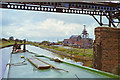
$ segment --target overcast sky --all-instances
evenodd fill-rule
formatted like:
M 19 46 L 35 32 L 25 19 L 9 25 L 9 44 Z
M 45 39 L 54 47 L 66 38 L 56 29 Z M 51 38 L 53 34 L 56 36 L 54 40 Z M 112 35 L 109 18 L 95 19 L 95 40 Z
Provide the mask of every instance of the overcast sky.
M 33 11 L 17 10 L 5 9 L 1 9 L 2 15 L 2 37 L 7 38 L 11 36 L 12 36 L 19 39 L 26 39 L 32 41 L 41 41 L 45 40 L 52 41 L 63 40 L 68 38 L 72 35 L 79 35 L 81 34 L 84 27 L 83 26 L 84 23 L 86 26 L 86 28 L 89 34 L 89 37 L 94 39 L 94 28 L 99 26 L 97 22 L 90 16 L 89 15 L 75 14 L 56 13 L 47 12 Z

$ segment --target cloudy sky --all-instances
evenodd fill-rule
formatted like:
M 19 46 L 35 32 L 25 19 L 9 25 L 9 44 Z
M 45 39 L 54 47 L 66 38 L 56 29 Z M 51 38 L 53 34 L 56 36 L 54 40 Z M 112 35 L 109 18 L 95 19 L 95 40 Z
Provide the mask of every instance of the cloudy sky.
M 11 36 L 12 36 L 19 39 L 26 39 L 32 41 L 41 41 L 46 40 L 50 41 L 65 40 L 63 39 L 68 38 L 72 35 L 79 35 L 81 34 L 84 27 L 83 26 L 84 23 L 86 26 L 86 28 L 89 34 L 89 37 L 94 39 L 94 28 L 99 26 L 97 22 L 90 16 L 89 15 L 75 14 L 56 13 L 54 13 L 43 12 L 37 11 L 39 12 L 31 11 L 13 10 L 9 9 L 2 9 L 0 10 L 2 13 L 2 37 L 7 38 Z

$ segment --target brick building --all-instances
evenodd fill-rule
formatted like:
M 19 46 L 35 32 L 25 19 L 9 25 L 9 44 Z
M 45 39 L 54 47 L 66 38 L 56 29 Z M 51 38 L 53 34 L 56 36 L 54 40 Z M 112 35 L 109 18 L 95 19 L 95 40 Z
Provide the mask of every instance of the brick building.
M 88 35 L 86 28 L 85 30 L 85 26 L 84 25 L 84 29 L 81 35 L 73 35 L 68 39 L 64 39 L 63 43 L 64 45 L 68 45 L 81 48 L 92 48 L 93 44 L 93 40 L 90 38 L 89 37 L 89 33 Z

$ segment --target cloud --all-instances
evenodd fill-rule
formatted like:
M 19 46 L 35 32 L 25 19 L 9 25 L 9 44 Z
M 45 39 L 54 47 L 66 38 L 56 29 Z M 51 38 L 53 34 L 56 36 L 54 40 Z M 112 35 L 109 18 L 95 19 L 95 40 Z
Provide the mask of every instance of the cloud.
M 58 39 L 62 40 L 66 38 L 68 38 L 72 35 L 78 35 L 82 33 L 83 28 L 83 24 L 86 24 L 87 31 L 89 32 L 90 37 L 94 37 L 94 28 L 97 27 L 97 23 L 89 16 L 83 15 L 67 14 L 59 13 L 54 13 L 40 12 L 28 11 L 10 10 L 3 10 L 2 21 L 3 22 L 2 27 L 2 31 L 3 37 L 5 37 L 7 38 L 11 36 L 14 36 L 15 38 L 22 39 L 27 38 L 25 39 L 38 41 L 45 40 L 49 40 L 54 41 Z
M 83 29 L 83 25 L 75 23 L 67 23 L 63 21 L 55 19 L 48 18 L 50 19 L 47 19 L 41 22 L 35 23 L 30 23 L 30 22 L 26 20 L 25 22 L 21 23 L 23 26 L 19 27 L 18 28 L 16 24 L 16 26 L 14 25 L 10 25 L 6 27 L 3 27 L 3 35 L 6 36 L 13 36 L 17 38 L 26 38 L 30 39 L 34 37 L 35 38 L 41 39 L 53 37 L 54 38 L 56 37 L 57 38 L 61 37 L 64 38 L 62 37 L 66 38 L 70 37 L 72 35 L 76 35 L 81 34 L 81 33 Z M 88 28 L 89 32 L 92 31 L 92 27 L 90 27 Z

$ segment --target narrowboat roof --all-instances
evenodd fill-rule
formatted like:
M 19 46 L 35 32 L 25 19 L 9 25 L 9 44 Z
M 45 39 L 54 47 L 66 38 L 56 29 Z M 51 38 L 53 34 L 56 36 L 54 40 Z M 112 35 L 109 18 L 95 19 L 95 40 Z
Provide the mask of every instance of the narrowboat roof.
M 52 62 L 49 58 L 43 57 L 37 57 L 38 58 L 41 60 L 54 66 L 57 68 L 64 69 L 64 70 L 68 70 L 70 72 L 66 72 L 62 70 L 56 70 L 51 68 L 42 70 L 39 69 L 30 63 L 27 59 L 27 58 L 31 58 L 32 56 L 36 57 L 37 56 L 34 56 L 36 55 L 29 52 L 21 52 L 23 53 L 11 54 L 11 55 L 9 63 L 7 66 L 7 68 L 5 72 L 4 78 L 76 78 L 76 76 L 74 75 L 76 75 L 80 78 L 108 78 L 115 77 L 117 76 L 108 73 L 104 73 L 104 72 L 92 69 L 91 69 L 84 67 L 85 68 L 76 65 L 65 62 L 60 63 L 53 61 Z M 21 58 L 21 55 L 25 57 L 23 58 Z

